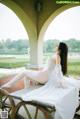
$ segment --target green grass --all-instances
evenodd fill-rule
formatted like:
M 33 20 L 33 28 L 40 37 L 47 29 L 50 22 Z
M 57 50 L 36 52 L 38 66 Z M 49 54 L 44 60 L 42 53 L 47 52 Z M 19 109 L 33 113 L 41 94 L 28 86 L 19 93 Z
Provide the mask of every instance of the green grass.
M 0 68 L 11 68 L 22 67 L 26 67 L 29 63 L 29 58 L 27 55 L 26 57 L 22 56 L 20 57 L 16 57 L 18 58 L 12 57 L 0 57 Z M 68 74 L 71 75 L 75 75 L 73 76 L 79 75 L 80 77 L 80 59 L 75 58 L 71 59 L 72 58 L 68 59 Z M 43 58 L 43 61 L 46 65 L 48 61 L 52 55 L 51 53 L 49 54 L 45 54 Z
M 22 67 L 27 65 L 27 60 L 26 62 L 24 61 L 20 62 L 9 62 L 11 63 L 4 62 L 1 63 L 0 61 L 0 68 L 11 68 Z
M 28 57 L 24 58 L 25 57 L 19 58 L 15 58 L 7 57 L 9 58 L 3 57 L 5 58 L 0 58 L 0 68 L 11 68 L 22 67 L 26 66 L 29 62 L 29 58 Z
M 79 75 L 80 77 L 80 59 L 74 58 L 76 59 L 69 59 L 68 64 L 68 74 L 77 75 Z

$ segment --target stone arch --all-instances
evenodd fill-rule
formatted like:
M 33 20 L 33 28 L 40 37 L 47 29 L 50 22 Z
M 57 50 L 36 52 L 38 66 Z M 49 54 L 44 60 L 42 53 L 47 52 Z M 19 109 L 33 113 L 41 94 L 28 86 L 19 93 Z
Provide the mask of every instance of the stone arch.
M 37 49 L 37 41 L 36 43 L 37 39 L 37 33 L 36 26 L 33 19 L 29 16 L 27 12 L 29 11 L 25 11 L 24 8 L 23 8 L 18 4 L 15 2 L 11 0 L 6 0 L 8 1 L 5 0 L 0 2 L 9 8 L 16 14 L 23 24 L 23 25 L 25 29 L 28 34 L 30 45 L 30 64 L 36 64 L 37 60 L 37 50 L 34 49 Z
M 80 5 L 76 5 L 68 4 L 70 5 L 65 5 L 59 8 L 54 12 L 50 15 L 50 16 L 45 22 L 40 31 L 38 39 L 40 43 L 41 42 L 42 42 L 44 35 L 47 29 L 50 24 L 55 18 L 57 16 L 64 11 L 70 8 L 75 7 Z

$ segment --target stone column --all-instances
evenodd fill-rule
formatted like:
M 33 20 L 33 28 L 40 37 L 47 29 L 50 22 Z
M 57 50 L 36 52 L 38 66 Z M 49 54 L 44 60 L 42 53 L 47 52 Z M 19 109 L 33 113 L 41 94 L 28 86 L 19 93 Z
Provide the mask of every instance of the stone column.
M 38 69 L 42 68 L 43 60 L 43 49 L 42 44 L 43 44 L 41 39 L 41 43 L 40 40 L 39 42 L 37 38 L 33 39 L 31 37 L 30 42 L 30 68 L 34 69 Z

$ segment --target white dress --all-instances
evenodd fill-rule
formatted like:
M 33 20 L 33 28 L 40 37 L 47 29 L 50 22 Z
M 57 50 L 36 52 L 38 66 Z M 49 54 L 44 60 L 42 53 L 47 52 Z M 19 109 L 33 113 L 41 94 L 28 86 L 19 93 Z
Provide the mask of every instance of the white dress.
M 77 87 L 73 85 L 75 83 L 71 84 L 67 82 L 69 81 L 67 80 L 64 81 L 64 77 L 62 73 L 60 64 L 56 64 L 56 66 L 53 62 L 53 59 L 51 59 L 50 62 L 49 67 L 43 70 L 38 72 L 39 71 L 35 71 L 35 74 L 34 72 L 29 70 L 21 72 L 21 74 L 20 74 L 10 82 L 7 84 L 9 85 L 15 82 L 21 78 L 21 76 L 23 76 L 33 78 L 33 80 L 37 80 L 43 83 L 46 82 L 48 82 L 45 85 L 38 89 L 36 89 L 28 93 L 25 93 L 27 94 L 21 96 L 23 100 L 28 101 L 33 101 L 31 100 L 38 101 L 45 104 L 47 103 L 47 104 L 55 107 L 56 109 L 56 110 L 55 114 L 54 119 L 73 119 L 74 114 L 76 109 L 78 105 L 78 91 Z
M 42 87 L 38 89 L 36 89 L 22 96 L 22 99 L 25 101 L 36 101 L 46 104 L 50 105 L 55 107 L 56 109 L 56 110 L 54 117 L 52 113 L 52 115 L 54 119 L 73 119 L 75 112 L 76 109 L 78 105 L 78 92 L 77 88 L 76 88 L 73 86 L 64 83 L 63 80 L 64 79 L 63 75 L 61 71 L 61 66 L 58 64 L 56 64 L 54 70 L 50 73 L 50 77 L 48 78 L 50 78 L 46 84 Z

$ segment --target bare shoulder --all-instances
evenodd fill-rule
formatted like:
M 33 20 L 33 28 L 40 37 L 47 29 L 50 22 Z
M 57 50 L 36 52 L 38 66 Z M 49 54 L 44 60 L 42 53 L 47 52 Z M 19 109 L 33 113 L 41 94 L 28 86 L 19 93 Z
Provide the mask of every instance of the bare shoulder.
M 60 64 L 60 62 L 61 60 L 59 55 L 56 55 L 56 64 Z
M 53 64 L 60 64 L 61 60 L 59 55 L 58 54 L 54 57 L 51 57 L 50 59 L 50 63 Z
M 56 58 L 55 57 L 51 57 L 51 59 L 50 59 L 53 64 L 56 64 Z

